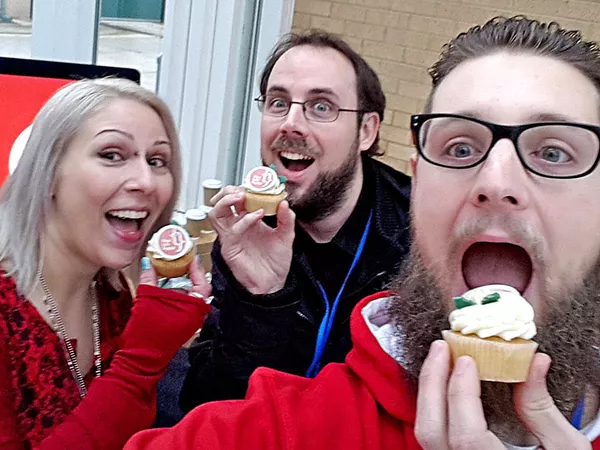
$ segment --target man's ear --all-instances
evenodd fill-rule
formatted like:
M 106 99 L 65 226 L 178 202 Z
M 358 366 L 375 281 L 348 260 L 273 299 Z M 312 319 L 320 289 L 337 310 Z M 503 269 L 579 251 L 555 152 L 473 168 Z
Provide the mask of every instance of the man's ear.
M 414 178 L 416 175 L 416 168 L 418 155 L 414 154 L 410 157 L 409 163 L 410 173 L 410 175 Z
M 416 187 L 417 179 L 417 171 L 416 171 L 418 159 L 418 155 L 414 155 L 410 157 L 409 164 L 410 171 L 409 175 L 411 176 L 411 192 L 415 192 L 414 191 Z
M 367 150 L 371 147 L 377 136 L 379 132 L 380 124 L 380 120 L 379 116 L 376 112 L 372 112 L 363 114 L 363 116 L 359 131 L 359 151 L 363 151 Z

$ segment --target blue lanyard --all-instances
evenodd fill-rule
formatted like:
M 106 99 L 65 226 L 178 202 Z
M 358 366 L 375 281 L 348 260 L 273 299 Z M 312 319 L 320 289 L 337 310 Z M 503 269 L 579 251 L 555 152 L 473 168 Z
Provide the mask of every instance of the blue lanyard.
M 311 378 L 317 375 L 320 368 L 321 361 L 333 324 L 339 302 L 348 280 L 356 266 L 364 249 L 365 242 L 371 225 L 373 211 L 371 210 L 370 214 L 351 266 L 336 296 L 332 307 L 329 306 L 329 300 L 325 291 L 321 283 L 317 281 L 318 286 L 325 304 L 326 311 L 319 328 L 315 350 L 312 362 L 305 376 Z
M 584 408 L 584 401 L 582 398 L 577 404 L 572 416 L 571 421 L 572 426 L 578 430 L 582 429 L 581 428 L 583 418 Z

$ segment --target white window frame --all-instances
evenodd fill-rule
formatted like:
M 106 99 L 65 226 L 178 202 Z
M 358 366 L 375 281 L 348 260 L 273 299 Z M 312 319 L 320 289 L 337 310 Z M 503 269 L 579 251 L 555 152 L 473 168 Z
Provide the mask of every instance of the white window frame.
M 250 167 L 260 163 L 260 116 L 252 101 L 257 91 L 257 76 L 278 38 L 291 30 L 295 0 L 256 0 L 258 8 L 249 12 L 247 5 L 253 3 L 246 0 L 167 0 L 165 14 L 165 26 L 158 92 L 172 108 L 180 131 L 183 159 L 183 183 L 179 209 L 187 209 L 199 206 L 203 198 L 201 183 L 203 179 L 218 178 L 227 183 L 240 183 L 240 175 Z M 249 55 L 245 51 L 250 27 L 254 32 Z
M 100 7 L 100 0 L 38 0 L 33 3 L 33 10 L 31 52 L 31 58 L 38 59 L 88 64 L 95 64 L 96 60 L 98 33 L 98 23 Z

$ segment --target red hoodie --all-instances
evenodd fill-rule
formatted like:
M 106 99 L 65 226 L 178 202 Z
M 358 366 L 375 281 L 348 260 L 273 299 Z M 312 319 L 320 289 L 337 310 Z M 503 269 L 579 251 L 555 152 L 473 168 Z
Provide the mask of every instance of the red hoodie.
M 124 329 L 114 330 L 107 353 L 102 350 L 104 367 L 111 363 L 102 377 L 89 379 L 88 394 L 84 399 L 80 399 L 78 389 L 67 367 L 51 365 L 53 352 L 59 355 L 62 350 L 57 336 L 43 320 L 35 308 L 17 295 L 14 282 L 0 274 L 0 386 L 0 450 L 22 450 L 32 448 L 39 450 L 119 450 L 134 433 L 150 426 L 154 419 L 156 406 L 156 384 L 166 369 L 170 360 L 178 349 L 201 324 L 210 307 L 198 298 L 148 285 L 140 285 L 132 308 L 129 292 L 123 295 L 131 312 L 123 322 Z M 31 373 L 22 373 L 12 367 L 10 353 L 23 349 L 9 346 L 15 333 L 9 331 L 8 322 L 34 324 L 24 329 L 31 338 L 31 343 L 23 338 L 24 358 Z M 35 341 L 46 345 L 51 339 L 57 344 L 46 353 L 35 353 Z M 29 390 L 36 396 L 34 406 L 22 412 L 26 402 L 22 393 Z M 101 312 L 113 307 L 115 302 L 123 300 L 120 294 L 109 307 L 109 300 L 102 296 Z M 28 383 L 22 391 L 19 384 L 32 379 L 39 380 L 38 387 Z M 23 307 L 34 312 L 27 322 Z M 69 404 L 63 400 L 75 397 Z M 67 373 L 63 378 L 57 378 L 61 373 Z M 33 336 L 44 336 L 47 341 Z M 57 384 L 57 380 L 67 380 Z
M 354 346 L 343 364 L 328 364 L 314 380 L 263 368 L 258 368 L 252 376 L 246 399 L 208 403 L 193 410 L 175 428 L 147 430 L 137 434 L 129 441 L 124 450 L 168 450 L 195 449 L 228 450 L 245 449 L 328 450 L 341 448 L 377 450 L 381 449 L 414 450 L 421 449 L 414 436 L 416 405 L 415 394 L 405 379 L 402 367 L 383 350 L 367 323 L 373 323 L 374 314 L 381 316 L 382 309 L 377 303 L 383 304 L 389 293 L 384 292 L 367 297 L 356 306 L 351 319 L 351 329 Z M 600 450 L 600 439 L 593 444 L 593 449 Z

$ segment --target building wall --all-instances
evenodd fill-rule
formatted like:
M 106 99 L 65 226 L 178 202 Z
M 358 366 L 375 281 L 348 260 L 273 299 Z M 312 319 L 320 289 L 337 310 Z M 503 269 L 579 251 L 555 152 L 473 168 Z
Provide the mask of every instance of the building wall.
M 459 33 L 476 24 L 480 24 L 497 15 L 511 15 L 522 14 L 546 21 L 554 20 L 567 27 L 581 30 L 586 38 L 600 41 L 600 0 L 411 0 L 296 0 L 293 26 L 295 32 L 311 28 L 320 28 L 340 35 L 369 62 L 379 75 L 387 97 L 387 108 L 381 130 L 382 146 L 387 153 L 382 160 L 403 171 L 409 170 L 407 163 L 413 152 L 409 130 L 409 115 L 422 111 L 429 88 L 429 77 L 426 70 L 436 59 L 443 44 Z

